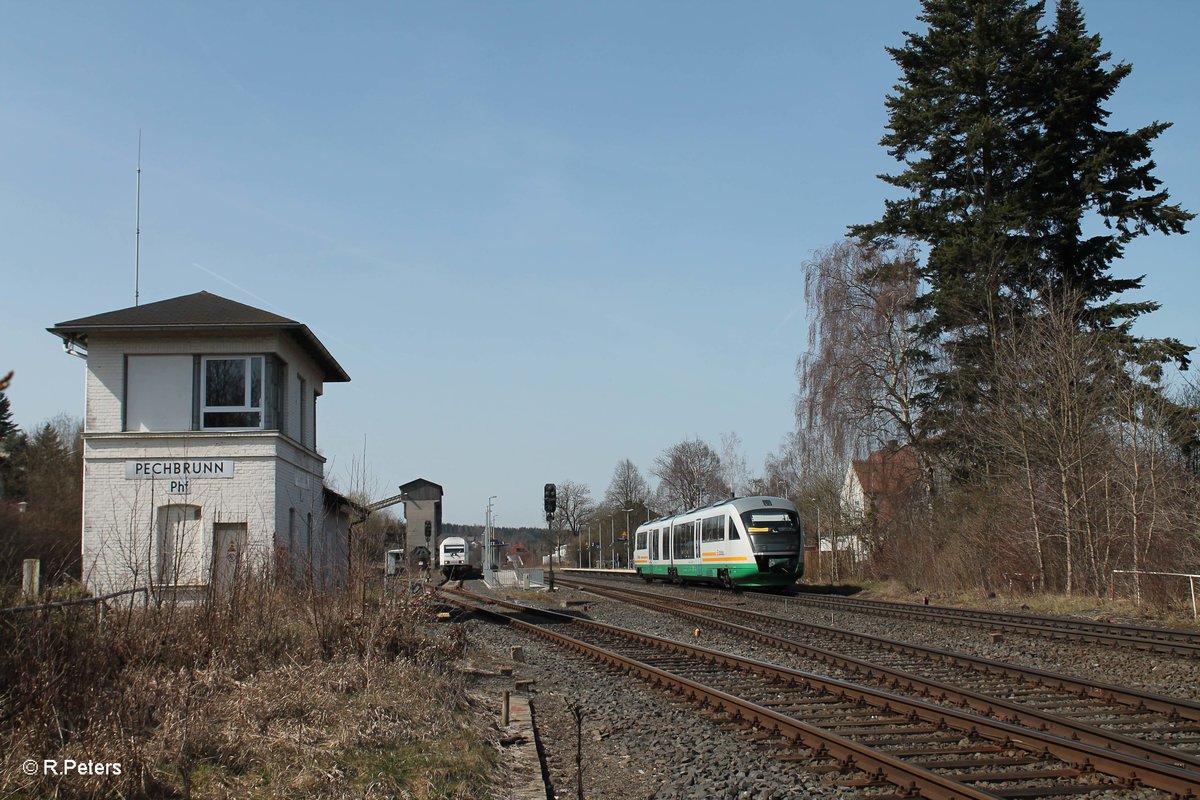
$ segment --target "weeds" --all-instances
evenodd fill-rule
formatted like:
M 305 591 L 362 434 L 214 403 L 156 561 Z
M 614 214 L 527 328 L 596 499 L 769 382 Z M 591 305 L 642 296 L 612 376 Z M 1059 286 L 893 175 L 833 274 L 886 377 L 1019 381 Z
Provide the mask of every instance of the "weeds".
M 462 655 L 463 638 L 456 625 L 434 626 L 426 598 L 404 594 L 383 594 L 367 608 L 339 597 L 274 586 L 265 580 L 247 583 L 228 596 L 192 607 L 178 605 L 110 611 L 102 624 L 89 607 L 0 617 L 0 796 L 33 797 L 355 797 L 472 798 L 485 796 L 494 752 L 465 713 L 465 694 L 450 664 Z M 21 769 L 26 759 L 120 764 L 120 775 L 26 776 Z

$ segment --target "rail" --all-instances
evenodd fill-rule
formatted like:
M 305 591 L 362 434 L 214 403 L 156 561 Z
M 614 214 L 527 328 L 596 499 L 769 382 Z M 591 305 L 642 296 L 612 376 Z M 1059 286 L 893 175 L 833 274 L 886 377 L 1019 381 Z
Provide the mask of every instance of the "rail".
M 1125 740 L 1116 728 L 1133 719 L 1147 727 L 1168 725 L 1172 720 L 1200 721 L 1200 704 L 975 657 L 770 616 L 759 612 L 625 588 L 602 587 L 569 578 L 563 583 L 599 596 L 628 602 L 662 613 L 666 613 L 843 669 L 849 673 L 910 696 L 951 698 L 987 716 L 1145 758 L 1184 767 L 1200 773 L 1200 755 L 1170 748 L 1170 741 L 1145 741 L 1136 735 Z M 1003 676 L 1014 680 L 1009 689 L 1038 685 L 1078 711 L 1089 705 L 1121 704 L 1120 724 L 1109 722 L 1102 731 L 1075 716 L 1064 716 L 1006 698 L 1003 691 L 977 692 L 962 682 L 951 686 L 943 669 L 951 664 L 991 678 Z M 844 646 L 831 650 L 778 636 L 779 628 L 793 628 L 818 636 L 823 642 L 834 638 L 844 643 L 868 643 L 891 652 L 908 651 L 940 667 L 937 679 L 853 656 Z M 720 617 L 742 618 L 760 627 L 748 627 L 724 620 Z
M 1137 787 L 1153 788 L 1181 798 L 1199 796 L 1200 772 L 1147 760 L 1099 745 L 1091 744 L 890 692 L 661 637 L 523 604 L 443 589 L 441 594 L 518 612 L 543 616 L 553 621 L 549 627 L 508 616 L 505 622 L 641 676 L 654 684 L 671 686 L 676 693 L 759 726 L 762 730 L 797 741 L 825 756 L 831 754 L 845 766 L 860 769 L 908 789 L 908 796 L 931 798 L 1000 797 L 1029 797 Z M 1081 777 L 1082 782 L 1014 789 L 983 790 L 967 784 Z M 963 764 L 937 760 L 941 755 L 967 755 L 970 767 L 1024 768 L 1000 774 L 939 774 Z M 914 749 L 889 753 L 872 746 L 883 733 L 890 737 L 913 735 Z M 1023 751 L 1028 755 L 1003 762 L 979 761 L 978 755 L 997 751 Z M 1116 779 L 1116 784 L 1090 784 L 1086 776 L 1099 773 Z M 709 681 L 733 671 L 754 678 L 724 678 L 715 686 Z M 574 635 L 548 630 L 555 622 L 568 624 Z M 733 684 L 750 691 L 750 695 L 728 693 Z M 854 704 L 858 718 L 850 720 L 846 703 Z M 1059 761 L 1048 770 L 1036 765 Z M 955 749 L 938 751 L 943 744 Z M 929 747 L 920 739 L 929 735 Z M 840 705 L 833 709 L 828 698 Z

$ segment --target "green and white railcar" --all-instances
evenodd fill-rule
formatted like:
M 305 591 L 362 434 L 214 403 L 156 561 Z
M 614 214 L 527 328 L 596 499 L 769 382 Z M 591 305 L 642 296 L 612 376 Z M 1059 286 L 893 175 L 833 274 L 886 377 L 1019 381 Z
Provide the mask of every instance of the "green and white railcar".
M 677 515 L 649 521 L 638 527 L 635 534 L 634 569 L 645 580 L 710 583 L 733 587 L 780 587 L 792 585 L 803 573 L 803 540 L 800 516 L 794 504 L 780 497 L 741 497 L 722 501 Z

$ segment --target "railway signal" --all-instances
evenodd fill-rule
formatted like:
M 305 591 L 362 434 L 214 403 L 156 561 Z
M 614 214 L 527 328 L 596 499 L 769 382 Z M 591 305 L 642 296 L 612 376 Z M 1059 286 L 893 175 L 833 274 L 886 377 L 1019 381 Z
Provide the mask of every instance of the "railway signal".
M 544 507 L 550 540 L 552 548 L 549 563 L 548 587 L 551 593 L 554 589 L 554 560 L 557 550 L 554 538 L 552 525 L 555 512 L 557 508 L 556 485 L 548 482 L 544 487 Z

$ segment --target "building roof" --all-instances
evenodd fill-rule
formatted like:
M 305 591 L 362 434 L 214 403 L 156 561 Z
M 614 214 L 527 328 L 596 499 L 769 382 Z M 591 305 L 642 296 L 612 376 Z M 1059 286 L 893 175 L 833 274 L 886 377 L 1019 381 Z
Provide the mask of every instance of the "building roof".
M 865 459 L 851 461 L 851 467 L 854 476 L 861 487 L 865 499 L 874 509 L 877 519 L 882 523 L 889 521 L 899 510 L 903 503 L 905 494 L 916 485 L 921 476 L 921 469 L 913 449 L 907 445 L 898 447 L 891 445 L 872 453 Z
M 323 486 L 323 501 L 324 505 L 327 510 L 349 510 L 359 514 L 366 514 L 365 508 L 359 503 L 326 486 Z
M 400 491 L 406 494 L 414 495 L 415 499 L 422 500 L 429 500 L 434 499 L 432 494 L 436 493 L 440 498 L 444 493 L 441 487 L 432 481 L 424 479 L 424 477 L 420 477 L 407 483 L 401 483 L 400 487 Z
M 89 335 L 95 333 L 166 333 L 170 332 L 272 330 L 287 331 L 324 370 L 324 382 L 348 382 L 349 376 L 307 326 L 294 320 L 207 292 L 201 292 L 58 323 L 47 330 L 67 343 L 76 343 L 86 348 Z

